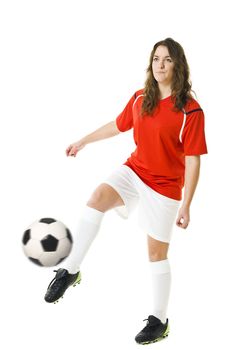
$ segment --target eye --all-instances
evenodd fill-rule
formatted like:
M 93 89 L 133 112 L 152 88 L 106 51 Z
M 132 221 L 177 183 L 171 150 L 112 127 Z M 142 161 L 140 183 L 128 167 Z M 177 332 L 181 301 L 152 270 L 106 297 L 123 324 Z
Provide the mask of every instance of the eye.
M 158 61 L 158 57 L 154 57 L 153 60 L 154 61 Z
M 167 58 L 167 61 L 171 63 L 173 61 L 171 59 Z

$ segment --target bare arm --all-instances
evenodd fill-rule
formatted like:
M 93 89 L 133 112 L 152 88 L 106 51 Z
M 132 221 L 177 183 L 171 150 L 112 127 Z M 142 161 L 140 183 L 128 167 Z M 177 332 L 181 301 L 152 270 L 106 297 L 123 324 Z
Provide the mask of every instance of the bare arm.
M 116 125 L 116 121 L 115 120 L 110 122 L 109 123 L 104 125 L 93 132 L 84 137 L 83 140 L 86 144 L 104 139 L 115 136 L 120 133 Z
M 120 132 L 116 124 L 116 120 L 114 120 L 97 129 L 93 132 L 87 135 L 78 141 L 68 146 L 66 150 L 66 155 L 69 156 L 76 156 L 77 152 L 83 148 L 88 144 L 94 142 L 108 138 L 118 135 Z
M 190 216 L 189 211 L 193 196 L 198 182 L 200 169 L 200 157 L 199 155 L 197 156 L 186 156 L 185 159 L 185 178 L 184 193 L 184 197 L 182 205 L 179 211 L 178 216 L 176 223 L 179 227 L 184 228 L 188 226 L 190 220 Z
M 198 182 L 200 169 L 200 156 L 186 156 L 185 159 L 185 186 L 184 197 L 182 206 L 189 207 L 192 201 L 193 196 Z

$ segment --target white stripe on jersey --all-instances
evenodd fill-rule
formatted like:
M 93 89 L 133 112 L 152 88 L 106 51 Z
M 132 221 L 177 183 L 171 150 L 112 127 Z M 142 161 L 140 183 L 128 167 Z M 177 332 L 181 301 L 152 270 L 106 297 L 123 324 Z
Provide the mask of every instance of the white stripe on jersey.
M 134 106 L 138 99 L 139 98 L 142 96 L 144 96 L 144 94 L 140 94 L 142 95 L 138 95 L 135 100 L 133 104 L 132 108 L 134 108 Z
M 183 110 L 184 115 L 183 119 L 183 123 L 180 131 L 179 138 L 179 139 L 182 144 L 182 136 L 183 130 L 185 126 L 186 120 L 186 113 L 184 109 Z

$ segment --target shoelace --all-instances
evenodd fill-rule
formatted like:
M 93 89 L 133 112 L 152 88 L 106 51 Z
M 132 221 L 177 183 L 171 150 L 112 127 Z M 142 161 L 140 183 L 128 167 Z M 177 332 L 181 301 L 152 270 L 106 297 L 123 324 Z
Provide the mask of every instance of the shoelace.
M 143 322 L 146 321 L 147 321 L 146 325 L 143 330 L 144 330 L 148 329 L 151 325 L 149 319 L 144 319 Z
M 149 319 L 145 319 L 142 321 L 147 321 L 146 325 L 144 329 L 147 329 L 155 325 L 156 324 L 152 324 Z
M 52 284 L 57 280 L 61 278 L 60 277 L 58 278 L 55 276 L 49 284 L 48 288 L 46 289 L 49 289 Z M 58 272 L 58 270 L 53 270 L 53 272 Z

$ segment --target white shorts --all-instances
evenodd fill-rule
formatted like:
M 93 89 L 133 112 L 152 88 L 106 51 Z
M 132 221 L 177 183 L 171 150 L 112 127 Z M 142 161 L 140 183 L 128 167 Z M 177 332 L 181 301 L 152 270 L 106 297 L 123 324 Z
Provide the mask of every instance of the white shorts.
M 165 242 L 170 242 L 172 234 L 173 227 L 179 207 L 181 201 L 172 199 L 157 192 L 144 183 L 131 168 L 125 165 L 122 165 L 114 171 L 111 175 L 106 178 L 103 182 L 109 185 L 115 189 L 123 200 L 124 204 L 125 205 L 114 208 L 114 209 L 122 218 L 127 219 L 136 207 L 138 209 L 138 221 L 139 227 L 154 239 Z

